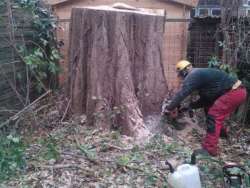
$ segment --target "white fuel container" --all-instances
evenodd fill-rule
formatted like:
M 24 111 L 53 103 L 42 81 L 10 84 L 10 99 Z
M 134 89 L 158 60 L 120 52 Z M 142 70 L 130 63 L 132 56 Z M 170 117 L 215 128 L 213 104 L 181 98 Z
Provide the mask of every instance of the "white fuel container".
M 201 188 L 201 184 L 200 180 L 199 171 L 196 165 L 185 164 L 178 166 L 176 170 L 168 175 L 168 183 L 170 184 L 171 188 Z

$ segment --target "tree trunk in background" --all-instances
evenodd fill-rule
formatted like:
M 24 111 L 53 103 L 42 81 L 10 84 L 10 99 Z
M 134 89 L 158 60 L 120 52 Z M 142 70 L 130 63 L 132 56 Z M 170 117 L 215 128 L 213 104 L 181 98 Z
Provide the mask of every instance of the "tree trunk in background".
M 229 0 L 231 1 L 225 0 L 221 0 L 222 13 L 221 16 L 221 28 L 224 40 L 223 43 L 223 57 L 222 61 L 224 64 L 228 64 L 232 66 L 236 66 L 237 60 L 238 62 L 237 55 L 239 50 L 238 39 L 240 39 L 236 37 L 238 37 L 237 30 L 235 30 L 239 25 L 237 24 L 239 17 L 239 8 L 241 5 L 241 0 Z
M 157 15 L 144 12 L 125 10 L 120 10 L 108 7 L 94 8 L 74 8 L 72 11 L 70 34 L 69 67 L 70 72 L 69 81 L 69 93 L 72 102 L 71 106 L 72 113 L 79 114 L 86 113 L 89 123 L 109 129 L 111 125 L 121 127 L 124 133 L 129 135 L 138 136 L 145 133 L 143 117 L 154 113 L 160 113 L 161 104 L 167 92 L 167 87 L 163 72 L 162 59 L 162 47 L 164 27 L 164 17 Z

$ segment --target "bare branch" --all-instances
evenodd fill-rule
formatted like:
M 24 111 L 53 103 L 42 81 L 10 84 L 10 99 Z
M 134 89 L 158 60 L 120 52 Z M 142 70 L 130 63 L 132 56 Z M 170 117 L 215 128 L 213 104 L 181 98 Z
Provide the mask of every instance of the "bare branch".
M 18 119 L 22 116 L 22 114 L 28 110 L 35 104 L 39 101 L 46 96 L 51 93 L 51 90 L 48 90 L 48 91 L 39 97 L 30 104 L 17 113 L 13 116 L 12 116 L 7 120 L 1 124 L 0 125 L 0 129 L 7 125 L 12 121 L 14 121 Z

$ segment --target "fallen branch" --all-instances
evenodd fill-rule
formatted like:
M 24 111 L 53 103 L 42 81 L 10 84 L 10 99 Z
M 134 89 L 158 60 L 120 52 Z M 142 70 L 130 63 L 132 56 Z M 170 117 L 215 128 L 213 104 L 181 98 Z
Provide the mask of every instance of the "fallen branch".
M 44 169 L 48 169 L 48 170 L 52 169 L 54 170 L 58 169 L 56 170 L 61 169 L 79 169 L 86 173 L 86 175 L 90 175 L 94 176 L 95 173 L 96 172 L 89 169 L 85 167 L 87 166 L 83 166 L 79 164 L 58 164 L 56 165 L 45 165 L 35 166 L 35 168 Z
M 78 164 L 60 164 L 56 165 L 53 165 L 49 166 L 51 165 L 46 165 L 36 166 L 36 168 L 51 169 L 51 168 L 54 169 L 69 168 L 77 168 L 81 169 L 85 171 L 87 170 L 86 167 L 81 166 Z
M 133 149 L 133 147 L 129 148 L 121 148 L 121 147 L 110 144 L 108 144 L 106 145 L 110 148 L 112 148 L 123 151 L 128 151 Z
M 10 87 L 16 95 L 18 99 L 22 104 L 24 106 L 25 105 L 21 95 L 17 90 L 16 87 L 16 85 L 11 82 L 9 78 L 8 80 L 8 77 L 4 71 L 3 69 L 1 72 L 0 72 L 3 77 L 5 78 L 8 83 Z
M 7 120 L 1 124 L 0 125 L 0 129 L 7 125 L 12 121 L 14 121 L 20 118 L 22 114 L 28 110 L 29 109 L 35 104 L 39 101 L 46 96 L 51 93 L 51 90 L 48 90 L 48 91 L 39 97 L 30 104 L 17 113 L 13 116 L 12 116 Z

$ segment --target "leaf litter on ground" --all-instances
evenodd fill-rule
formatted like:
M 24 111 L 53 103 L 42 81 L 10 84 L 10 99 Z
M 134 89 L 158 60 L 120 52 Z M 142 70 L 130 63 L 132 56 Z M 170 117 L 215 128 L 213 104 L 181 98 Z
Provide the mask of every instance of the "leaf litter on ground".
M 47 109 L 48 112 L 44 116 L 46 120 L 41 121 L 44 128 L 38 131 L 34 134 L 23 139 L 29 144 L 25 151 L 26 167 L 23 171 L 16 176 L 2 182 L 0 187 L 58 187 L 115 187 L 168 187 L 167 181 L 167 177 L 169 170 L 165 165 L 165 160 L 170 161 L 175 167 L 186 162 L 190 162 L 190 158 L 193 150 L 199 148 L 202 136 L 204 135 L 204 127 L 197 125 L 197 122 L 192 121 L 188 118 L 184 118 L 187 124 L 185 129 L 177 132 L 177 137 L 173 138 L 162 134 L 156 134 L 147 142 L 139 144 L 130 137 L 120 134 L 119 131 L 106 131 L 99 128 L 86 126 L 86 115 L 74 117 L 66 121 L 60 122 L 59 112 L 54 112 L 59 109 Z M 247 129 L 240 138 L 236 139 L 233 133 L 230 141 L 220 140 L 221 155 L 217 157 L 198 157 L 198 163 L 203 187 L 222 187 L 223 183 L 222 166 L 224 162 L 231 161 L 239 163 L 243 165 L 249 170 L 250 166 L 249 153 L 249 143 L 245 141 L 248 139 Z M 57 116 L 51 115 L 47 114 L 57 114 Z M 53 107 L 57 105 L 49 105 Z

